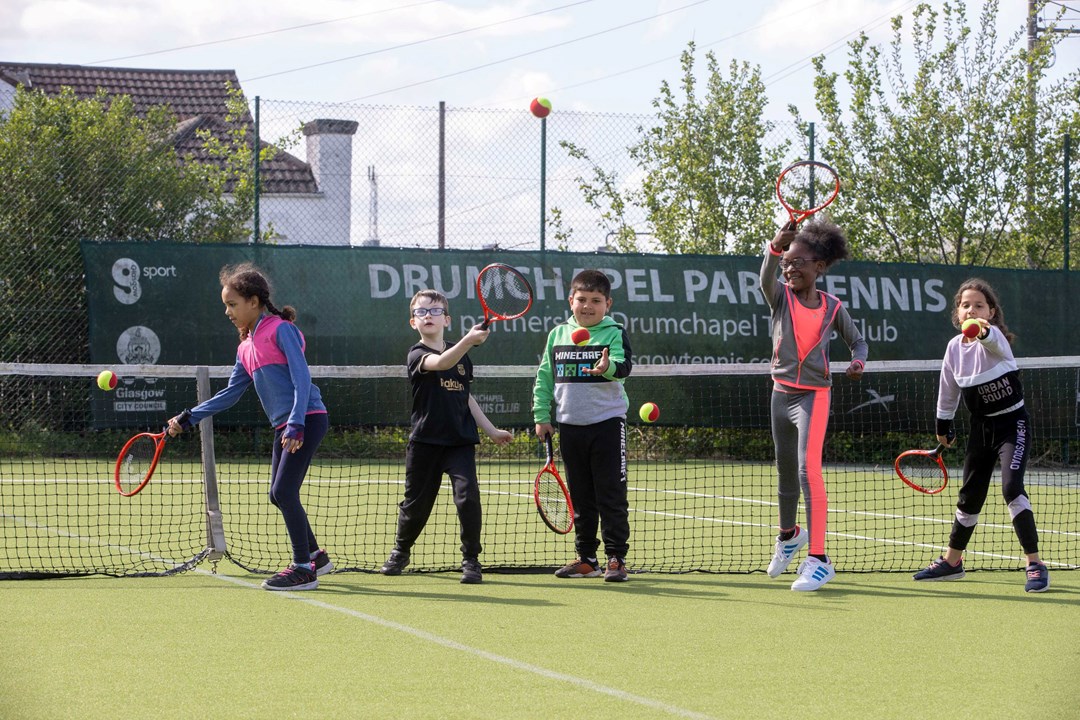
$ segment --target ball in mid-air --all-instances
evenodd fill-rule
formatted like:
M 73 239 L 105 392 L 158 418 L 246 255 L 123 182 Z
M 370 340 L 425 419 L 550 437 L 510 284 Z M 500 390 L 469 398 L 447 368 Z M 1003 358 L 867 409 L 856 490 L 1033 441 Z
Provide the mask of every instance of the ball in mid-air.
M 100 389 L 107 391 L 113 390 L 116 387 L 118 379 L 113 371 L 105 370 L 97 375 L 97 384 Z
M 652 402 L 646 402 L 639 408 L 639 416 L 644 422 L 651 423 L 655 422 L 658 418 L 660 412 L 658 406 Z
M 547 98 L 541 97 L 537 97 L 532 100 L 530 104 L 530 111 L 535 117 L 544 118 L 550 114 L 552 107 L 551 103 Z
M 977 319 L 970 318 L 965 320 L 961 327 L 961 331 L 964 336 L 971 339 L 974 339 L 982 333 L 982 328 Z
M 574 330 L 571 334 L 571 339 L 576 345 L 581 346 L 588 344 L 591 336 L 588 330 L 582 327 Z

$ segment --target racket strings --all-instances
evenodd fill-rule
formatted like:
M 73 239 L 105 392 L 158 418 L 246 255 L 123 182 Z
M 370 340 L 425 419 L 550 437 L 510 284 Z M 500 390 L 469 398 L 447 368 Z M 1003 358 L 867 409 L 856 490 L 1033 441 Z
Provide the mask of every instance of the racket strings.
M 518 316 L 527 311 L 531 303 L 532 292 L 528 283 L 521 274 L 508 267 L 496 266 L 486 268 L 478 280 L 480 299 L 490 312 L 498 316 L 510 318 Z
M 140 437 L 131 444 L 122 458 L 120 464 L 119 480 L 122 487 L 126 490 L 134 489 L 142 482 L 150 470 L 157 447 L 156 443 L 149 437 Z
M 778 183 L 778 194 L 783 202 L 791 209 L 799 213 L 810 212 L 820 209 L 829 203 L 837 191 L 837 177 L 832 169 L 823 165 L 803 164 L 792 167 L 785 171 Z
M 571 521 L 571 512 L 570 507 L 561 485 L 555 476 L 548 472 L 543 472 L 538 479 L 537 496 L 540 508 L 546 518 L 556 527 L 565 528 L 569 526 Z
M 902 456 L 898 462 L 898 471 L 908 480 L 924 487 L 940 485 L 946 476 L 937 459 L 921 453 L 915 453 Z

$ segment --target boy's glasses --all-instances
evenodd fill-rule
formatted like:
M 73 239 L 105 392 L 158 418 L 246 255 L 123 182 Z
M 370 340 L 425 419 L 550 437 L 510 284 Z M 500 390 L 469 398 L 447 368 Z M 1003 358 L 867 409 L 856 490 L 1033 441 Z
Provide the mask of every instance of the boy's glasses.
M 412 315 L 415 317 L 424 317 L 428 315 L 435 317 L 442 316 L 446 312 L 444 307 L 433 307 L 429 308 L 419 307 L 412 310 Z
M 795 269 L 801 268 L 807 261 L 807 259 L 802 257 L 797 257 L 789 260 L 788 259 L 784 259 L 779 262 L 779 266 L 782 270 Z

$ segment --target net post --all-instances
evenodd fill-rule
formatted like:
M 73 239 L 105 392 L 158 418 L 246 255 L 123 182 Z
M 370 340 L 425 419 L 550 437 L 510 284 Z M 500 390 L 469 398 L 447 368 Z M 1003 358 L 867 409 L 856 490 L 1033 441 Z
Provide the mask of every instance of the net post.
M 216 473 L 216 459 L 214 446 L 212 417 L 207 417 L 200 421 L 201 450 L 204 479 L 204 490 L 207 525 L 207 558 L 214 564 L 223 557 L 227 549 L 220 506 Z M 200 403 L 211 397 L 208 366 L 196 367 L 197 396 Z

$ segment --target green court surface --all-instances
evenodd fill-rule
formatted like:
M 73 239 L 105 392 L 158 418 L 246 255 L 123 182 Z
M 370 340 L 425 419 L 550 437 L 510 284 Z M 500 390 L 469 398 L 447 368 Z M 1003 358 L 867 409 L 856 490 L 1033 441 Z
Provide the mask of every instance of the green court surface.
M 83 578 L 0 582 L 6 641 L 0 668 L 0 717 L 22 720 L 77 718 L 647 718 L 1075 718 L 1080 702 L 1077 668 L 1080 663 L 1080 571 L 1052 571 L 1049 593 L 1024 594 L 1022 572 L 975 572 L 958 582 L 917 584 L 900 573 L 841 574 L 817 593 L 790 592 L 791 572 L 774 581 L 760 573 L 747 575 L 638 573 L 622 585 L 597 579 L 559 580 L 548 574 L 487 573 L 483 585 L 460 585 L 456 573 L 423 573 L 391 578 L 365 573 L 331 573 L 310 593 L 271 593 L 258 588 L 262 578 L 221 562 L 216 576 L 203 569 L 168 578 Z

